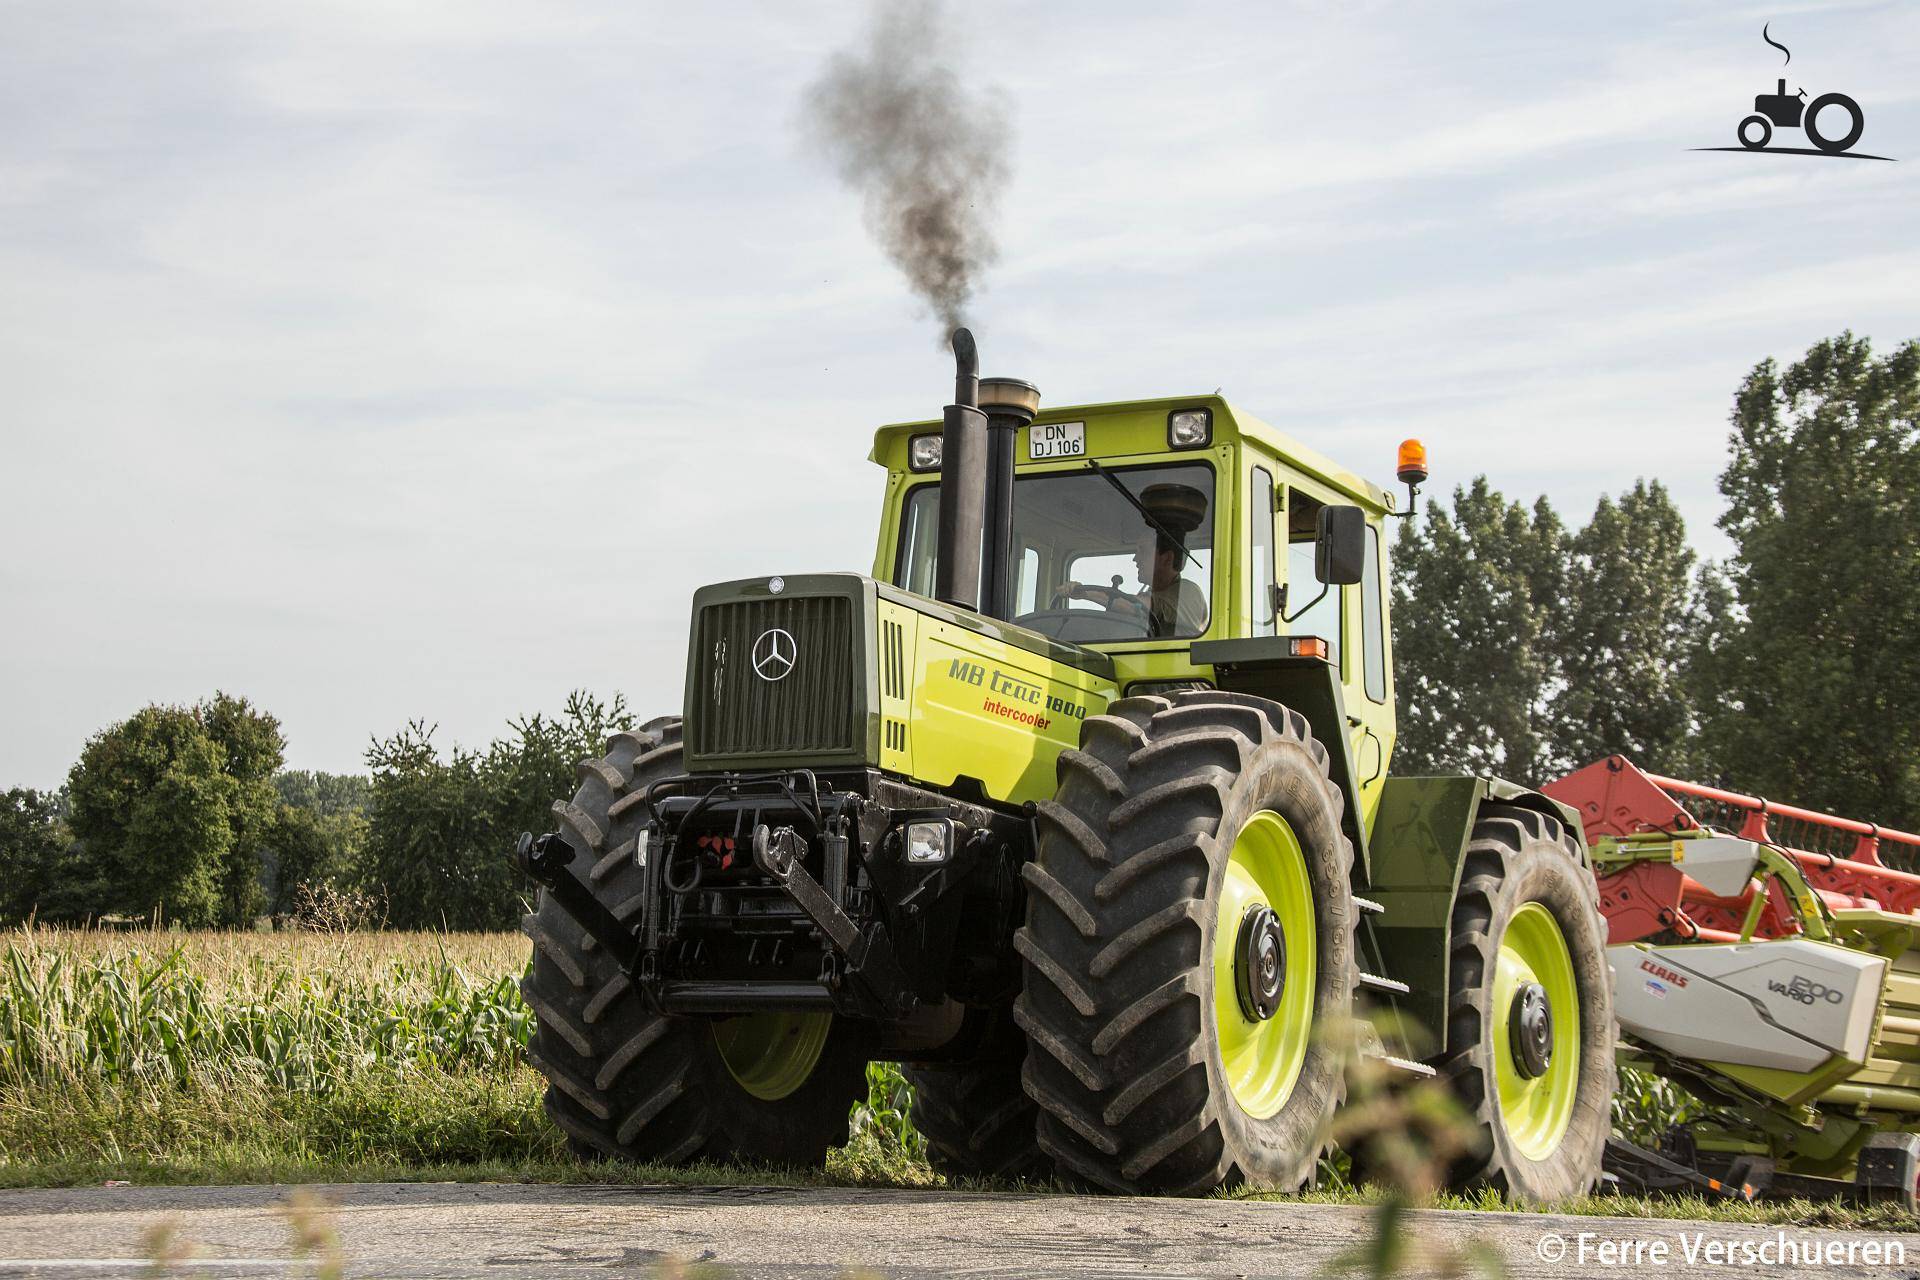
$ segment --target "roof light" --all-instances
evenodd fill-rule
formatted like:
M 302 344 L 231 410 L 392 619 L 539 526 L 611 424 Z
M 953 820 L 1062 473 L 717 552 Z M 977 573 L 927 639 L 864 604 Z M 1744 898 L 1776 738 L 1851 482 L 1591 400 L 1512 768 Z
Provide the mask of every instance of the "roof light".
M 1174 410 L 1169 413 L 1167 437 L 1169 446 L 1175 449 L 1203 448 L 1211 443 L 1212 414 L 1209 408 Z
M 909 448 L 909 468 L 916 472 L 926 472 L 941 469 L 943 454 L 943 437 L 939 434 L 928 434 L 912 437 Z
M 1426 448 L 1419 439 L 1408 439 L 1399 444 L 1397 459 L 1397 476 L 1404 483 L 1416 487 L 1424 483 L 1429 476 Z

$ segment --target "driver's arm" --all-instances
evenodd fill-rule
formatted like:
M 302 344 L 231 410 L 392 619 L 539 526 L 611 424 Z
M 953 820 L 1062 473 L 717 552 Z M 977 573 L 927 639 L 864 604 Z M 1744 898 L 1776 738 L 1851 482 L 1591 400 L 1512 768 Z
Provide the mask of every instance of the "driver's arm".
M 1085 585 L 1070 581 L 1062 585 L 1057 594 L 1072 599 L 1084 599 L 1098 602 L 1109 611 L 1138 614 L 1144 612 L 1144 607 L 1138 598 L 1116 588 L 1096 584 Z

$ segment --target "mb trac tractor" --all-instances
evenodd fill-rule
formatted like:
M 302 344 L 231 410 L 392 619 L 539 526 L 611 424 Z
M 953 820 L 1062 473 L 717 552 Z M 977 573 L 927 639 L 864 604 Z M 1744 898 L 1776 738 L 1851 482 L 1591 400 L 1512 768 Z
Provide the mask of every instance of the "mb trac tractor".
M 1407 1077 L 1443 1075 L 1481 1132 L 1455 1178 L 1539 1200 L 1586 1192 L 1600 1177 L 1615 1078 L 1613 995 L 1602 913 L 1577 810 L 1494 777 L 1389 777 L 1395 727 L 1386 537 L 1396 498 L 1212 394 L 1044 410 L 1031 384 L 979 377 L 972 337 L 956 331 L 957 391 L 942 420 L 881 428 L 871 457 L 889 473 L 872 575 L 782 573 L 705 587 L 694 594 L 683 713 L 615 736 L 541 840 L 522 839 L 517 861 L 544 889 L 526 925 L 535 953 L 524 991 L 539 1020 L 530 1058 L 549 1080 L 548 1111 L 580 1153 L 644 1161 L 815 1162 L 841 1141 L 869 1059 L 902 1061 L 916 1090 L 914 1116 L 941 1168 L 970 1175 L 1051 1174 L 1113 1190 L 1197 1194 L 1242 1181 L 1295 1189 L 1311 1181 L 1345 1090 L 1346 1049 L 1322 1028 L 1357 1025 L 1361 1051 Z M 1409 441 L 1399 467 L 1411 495 L 1425 478 L 1424 453 Z
M 1542 1201 L 1589 1191 L 1606 1169 L 1628 1186 L 1738 1195 L 1854 1190 L 1915 1205 L 1920 1148 L 1920 876 L 1882 862 L 1883 846 L 1920 850 L 1919 836 L 1647 773 L 1616 756 L 1534 791 L 1493 777 L 1389 777 L 1395 725 L 1384 532 L 1395 498 L 1212 395 L 1042 410 L 1031 384 L 978 378 L 972 336 L 956 331 L 957 395 L 941 420 L 881 428 L 871 456 L 889 472 L 874 573 L 762 576 L 695 593 L 683 713 L 616 735 L 544 838 L 523 837 L 517 862 L 541 887 L 525 994 L 539 1021 L 529 1057 L 550 1081 L 547 1110 L 581 1154 L 666 1162 L 723 1158 L 809 1164 L 842 1138 L 869 1059 L 901 1060 L 916 1089 L 913 1115 L 938 1165 L 957 1174 L 1054 1175 L 1113 1190 L 1200 1193 L 1243 1180 L 1294 1189 L 1313 1179 L 1355 1048 L 1404 1079 L 1440 1075 L 1479 1131 L 1452 1179 Z M 1648 1152 L 1608 1136 L 1619 1058 L 1678 1083 L 1713 1109 Z M 1423 449 L 1407 441 L 1398 470 L 1411 502 L 1427 473 Z

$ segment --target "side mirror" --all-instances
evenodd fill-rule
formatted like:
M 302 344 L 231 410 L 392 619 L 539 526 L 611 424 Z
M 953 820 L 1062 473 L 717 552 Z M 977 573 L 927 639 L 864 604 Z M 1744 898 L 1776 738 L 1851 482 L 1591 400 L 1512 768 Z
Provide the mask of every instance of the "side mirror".
M 1362 582 L 1366 544 L 1366 522 L 1364 513 L 1359 507 L 1327 505 L 1319 510 L 1315 551 L 1315 575 L 1320 582 L 1330 585 L 1352 585 Z

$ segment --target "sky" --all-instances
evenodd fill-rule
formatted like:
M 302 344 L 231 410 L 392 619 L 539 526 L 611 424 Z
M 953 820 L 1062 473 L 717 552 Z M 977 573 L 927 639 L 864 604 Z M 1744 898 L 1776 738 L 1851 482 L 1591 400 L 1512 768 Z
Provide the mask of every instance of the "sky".
M 867 5 L 437 2 L 0 3 L 0 785 L 58 786 L 89 736 L 147 704 L 239 693 L 281 719 L 291 768 L 359 771 L 368 743 L 421 719 L 444 745 L 483 746 L 518 715 L 558 709 L 571 688 L 624 696 L 643 718 L 679 708 L 690 597 L 698 584 L 760 574 L 871 568 L 882 472 L 864 459 L 876 424 L 936 415 L 952 385 L 934 323 L 866 235 L 858 201 L 805 141 L 798 104 L 828 57 L 865 39 Z M 1039 5 L 975 1 L 955 10 L 954 57 L 1011 118 L 1011 178 L 999 198 L 1000 256 L 971 312 L 987 372 L 1033 380 L 1051 405 L 1213 391 L 1385 484 L 1403 436 L 1427 441 L 1438 495 L 1484 471 L 1511 498 L 1547 495 L 1571 522 L 1643 476 L 1669 486 L 1703 555 L 1724 555 L 1717 490 L 1732 393 L 1747 370 L 1848 328 L 1885 348 L 1920 335 L 1920 6 L 1218 4 L 1085 0 Z M 1790 90 L 1849 93 L 1865 110 L 1863 149 L 1899 163 L 1715 152 L 1780 74 Z

